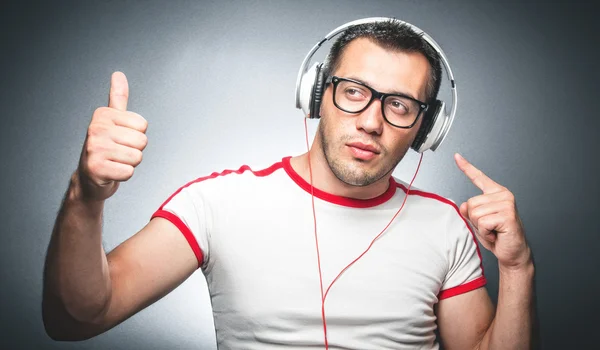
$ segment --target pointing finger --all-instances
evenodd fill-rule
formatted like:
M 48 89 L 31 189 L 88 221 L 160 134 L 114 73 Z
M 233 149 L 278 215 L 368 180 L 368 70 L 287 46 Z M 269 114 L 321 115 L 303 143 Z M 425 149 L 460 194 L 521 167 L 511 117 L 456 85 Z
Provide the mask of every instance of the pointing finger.
M 129 91 L 128 82 L 126 76 L 121 72 L 117 72 L 112 73 L 110 87 L 108 107 L 114 108 L 122 111 L 126 111 L 127 107 Z
M 495 182 L 461 156 L 457 152 L 455 155 L 455 160 L 459 168 L 472 182 L 476 186 L 485 193 L 492 193 L 501 191 L 503 187 Z

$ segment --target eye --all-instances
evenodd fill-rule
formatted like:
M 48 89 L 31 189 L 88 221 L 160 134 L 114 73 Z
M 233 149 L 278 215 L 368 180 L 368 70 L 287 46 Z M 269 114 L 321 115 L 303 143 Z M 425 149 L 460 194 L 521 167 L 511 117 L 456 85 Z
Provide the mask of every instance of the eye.
M 366 95 L 364 91 L 354 86 L 349 86 L 344 88 L 344 94 L 348 99 L 355 100 L 361 100 L 366 98 Z
M 388 98 L 386 101 L 387 106 L 391 109 L 394 113 L 403 115 L 409 113 L 410 110 L 408 106 L 409 106 L 406 102 L 399 98 Z
M 355 95 L 360 93 L 359 91 L 353 88 L 349 88 L 346 90 L 347 94 L 351 95 Z

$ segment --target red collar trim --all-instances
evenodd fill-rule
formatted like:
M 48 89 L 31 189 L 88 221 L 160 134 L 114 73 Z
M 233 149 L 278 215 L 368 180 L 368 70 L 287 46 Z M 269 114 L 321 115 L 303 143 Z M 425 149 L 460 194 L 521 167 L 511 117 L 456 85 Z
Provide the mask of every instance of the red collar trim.
M 389 185 L 388 189 L 382 194 L 374 198 L 364 200 L 334 195 L 321 190 L 315 187 L 314 190 L 314 196 L 325 201 L 335 204 L 349 207 L 360 208 L 367 208 L 376 206 L 384 203 L 393 197 L 397 187 L 393 177 L 390 175 Z M 282 159 L 283 168 L 293 181 L 304 190 L 310 194 L 311 192 L 311 185 L 306 181 L 292 168 L 290 160 L 292 156 L 289 156 Z

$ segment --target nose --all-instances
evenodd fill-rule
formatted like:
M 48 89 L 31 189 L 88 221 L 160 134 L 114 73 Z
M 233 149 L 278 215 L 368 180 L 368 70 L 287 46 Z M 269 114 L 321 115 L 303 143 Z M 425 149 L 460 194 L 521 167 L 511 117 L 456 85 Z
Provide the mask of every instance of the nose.
M 356 121 L 356 125 L 357 129 L 361 129 L 367 133 L 372 134 L 381 135 L 385 121 L 384 120 L 382 113 L 381 105 L 382 101 L 378 98 L 374 98 L 366 109 L 357 115 Z

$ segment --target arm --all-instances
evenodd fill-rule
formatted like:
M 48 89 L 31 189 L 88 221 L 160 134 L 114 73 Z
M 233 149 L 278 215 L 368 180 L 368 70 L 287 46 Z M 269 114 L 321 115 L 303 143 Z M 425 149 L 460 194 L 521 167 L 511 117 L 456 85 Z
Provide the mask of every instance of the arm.
M 525 266 L 523 270 L 507 271 L 500 268 L 500 276 L 498 302 L 498 307 L 494 321 L 484 337 L 480 348 L 483 349 L 505 348 L 510 349 L 530 349 L 532 329 L 533 299 L 533 284 L 534 268 L 532 263 Z
M 494 310 L 487 292 L 483 287 L 464 294 L 459 295 L 442 300 L 438 303 L 436 311 L 442 341 L 446 350 L 461 349 L 529 349 L 531 345 L 533 297 L 533 265 L 530 265 L 529 271 L 500 271 L 498 303 L 494 318 Z
M 84 218 L 80 212 L 90 210 L 83 204 L 66 198 L 49 246 L 45 270 L 42 310 L 44 326 L 48 335 L 54 340 L 84 340 L 105 332 L 161 298 L 188 278 L 198 268 L 198 262 L 185 238 L 170 221 L 160 218 L 154 218 L 139 232 L 118 246 L 107 255 L 103 251 L 100 240 L 100 225 L 91 220 Z
M 440 336 L 445 349 L 449 350 L 460 349 L 478 349 L 486 333 L 493 321 L 494 315 L 494 308 L 487 292 L 485 288 L 482 287 L 466 293 L 440 300 L 436 307 L 436 313 Z
M 533 290 L 534 268 L 530 249 L 526 241 L 522 224 L 517 212 L 513 194 L 505 188 L 496 183 L 464 159 L 457 155 L 456 160 L 458 166 L 477 187 L 482 190 L 483 194 L 472 198 L 460 206 L 460 213 L 476 227 L 476 234 L 480 243 L 498 258 L 500 280 L 497 310 L 493 319 L 491 317 L 489 297 L 485 291 L 474 291 L 461 296 L 440 301 L 438 308 L 438 313 L 441 337 L 448 349 L 530 349 L 532 342 L 533 320 Z M 465 323 L 464 327 L 454 324 L 458 320 Z
M 104 332 L 160 298 L 181 283 L 197 269 L 198 261 L 186 240 L 175 226 L 165 219 L 155 218 L 139 232 L 106 255 L 101 244 L 101 233 L 102 214 L 105 200 L 114 194 L 120 183 L 131 178 L 135 167 L 141 162 L 142 154 L 147 142 L 145 134 L 147 123 L 140 115 L 126 111 L 128 95 L 128 83 L 123 73 L 116 73 L 112 76 L 108 107 L 97 108 L 92 118 L 77 171 L 73 174 L 54 227 L 45 262 L 42 313 L 45 330 L 52 339 L 73 340 L 85 339 Z

